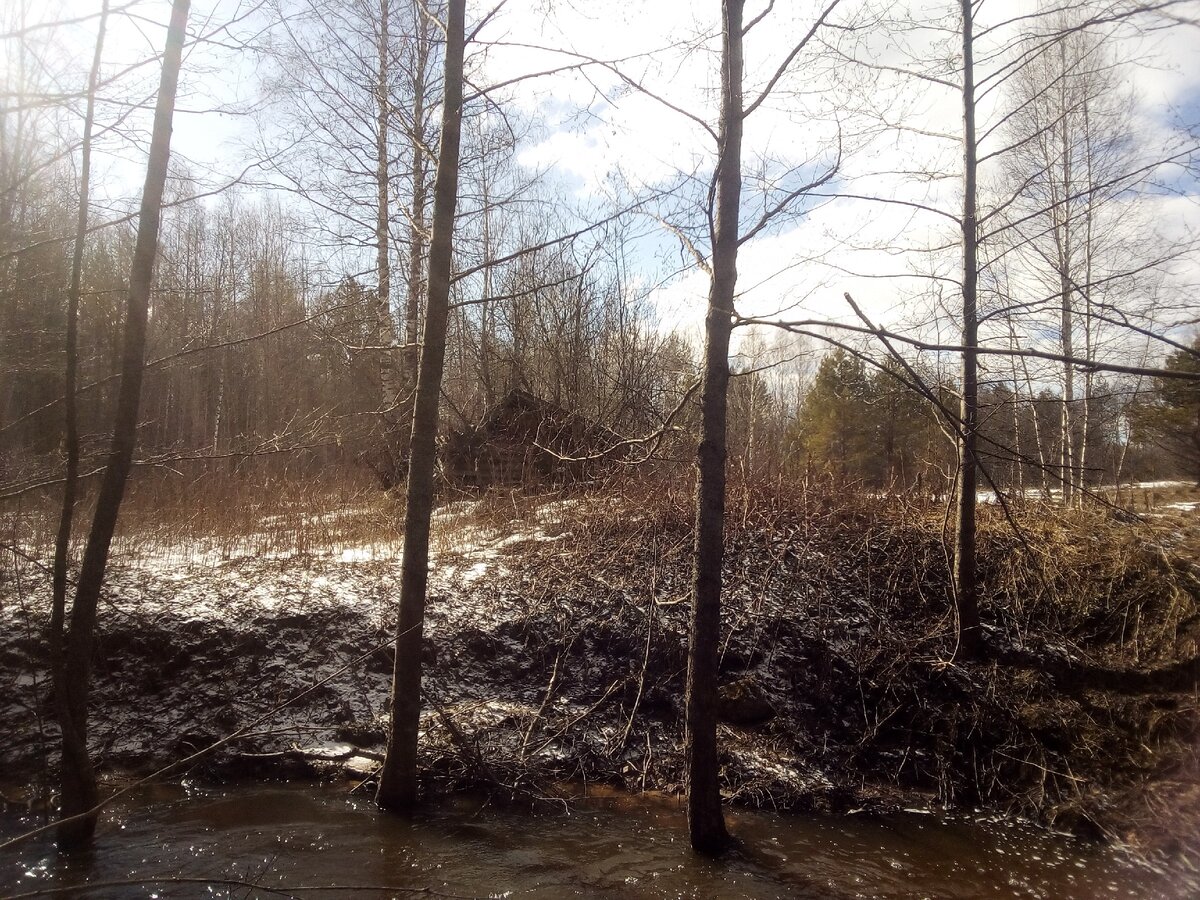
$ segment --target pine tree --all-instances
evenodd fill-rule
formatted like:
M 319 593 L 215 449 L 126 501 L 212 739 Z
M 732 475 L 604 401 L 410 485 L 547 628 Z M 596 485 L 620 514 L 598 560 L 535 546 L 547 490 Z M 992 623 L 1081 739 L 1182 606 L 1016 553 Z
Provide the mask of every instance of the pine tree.
M 872 445 L 870 404 L 871 386 L 864 362 L 838 347 L 823 358 L 814 381 L 803 402 L 797 424 L 797 436 L 803 452 L 812 465 L 823 468 L 841 482 L 864 476 L 868 460 L 877 451 Z
M 1193 474 L 1200 485 L 1200 382 L 1181 378 L 1156 377 L 1153 398 L 1134 406 L 1130 418 L 1136 437 L 1159 447 L 1176 460 L 1182 471 Z M 1169 372 L 1192 373 L 1200 374 L 1200 338 L 1196 338 L 1191 349 L 1178 349 L 1167 358 L 1164 368 Z

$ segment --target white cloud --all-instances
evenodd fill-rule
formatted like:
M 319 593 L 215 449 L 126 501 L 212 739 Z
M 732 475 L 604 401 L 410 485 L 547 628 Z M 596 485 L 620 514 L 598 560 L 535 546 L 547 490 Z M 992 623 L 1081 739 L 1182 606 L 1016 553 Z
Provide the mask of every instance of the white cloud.
M 719 5 L 630 1 L 619 3 L 510 3 L 486 29 L 475 52 L 485 82 L 503 82 L 591 57 L 626 60 L 619 68 L 660 99 L 634 91 L 611 70 L 600 66 L 518 82 L 505 89 L 502 101 L 537 123 L 536 137 L 520 150 L 519 161 L 532 168 L 549 167 L 570 190 L 589 198 L 607 194 L 617 174 L 636 188 L 661 184 L 677 172 L 709 171 L 716 147 L 709 133 L 669 105 L 714 123 L 719 81 Z M 768 177 L 784 166 L 827 160 L 836 142 L 833 115 L 844 128 L 846 153 L 838 189 L 957 212 L 958 178 L 921 179 L 915 171 L 956 173 L 961 146 L 926 133 L 957 134 L 961 128 L 961 102 L 953 89 L 803 54 L 777 87 L 777 94 L 748 120 L 744 155 L 750 176 L 760 164 Z M 877 321 L 895 325 L 918 316 L 911 297 L 926 286 L 903 276 L 934 265 L 926 254 L 897 254 L 897 247 L 924 248 L 953 239 L 953 222 L 910 207 L 859 200 L 838 200 L 745 245 L 739 263 L 742 312 L 759 316 L 785 309 L 790 316 L 852 318 L 841 296 L 849 290 Z M 1139 137 L 1161 141 L 1169 105 L 1196 111 L 1200 88 L 1200 46 L 1193 29 L 1179 28 L 1122 43 L 1123 58 L 1158 53 L 1154 66 L 1130 66 L 1128 77 L 1142 99 Z M 248 55 L 218 54 L 210 47 L 193 49 L 186 72 L 184 106 L 199 107 L 251 98 L 256 86 Z M 753 99 L 812 21 L 814 5 L 784 3 L 750 33 L 747 43 L 746 97 Z M 175 147 L 204 165 L 233 172 L 243 163 L 230 150 L 244 127 L 235 119 L 182 113 L 177 120 Z M 695 329 L 702 321 L 708 280 L 695 270 L 658 289 L 654 298 L 663 323 Z M 911 63 L 898 35 L 879 29 L 839 35 L 848 52 L 867 62 L 903 68 Z M 109 35 L 111 64 L 158 51 L 162 29 L 122 22 Z M 1158 200 L 1153 216 L 1159 226 L 1177 236 L 1200 226 L 1195 198 Z M 892 14 L 951 15 L 957 4 L 905 1 L 891 6 Z M 235 7 L 234 0 L 196 0 L 193 21 L 218 21 Z M 66 30 L 63 45 L 85 61 L 91 25 Z M 870 132 L 864 107 L 886 106 L 888 123 L 912 130 Z M 1005 16 L 1036 9 L 1036 0 L 982 6 L 985 15 Z M 1171 276 L 1177 286 L 1200 282 L 1197 262 L 1178 263 Z M 1001 114 L 1000 92 L 987 95 L 980 115 L 985 127 Z M 152 21 L 166 21 L 166 1 L 150 0 L 139 11 Z M 927 38 L 915 53 L 955 52 L 953 35 L 944 35 L 944 48 Z M 69 14 L 95 10 L 90 0 L 72 0 L 64 6 Z M 853 18 L 861 5 L 846 1 L 837 15 Z M 935 264 L 953 274 L 953 249 Z M 982 52 L 981 73 L 993 65 Z

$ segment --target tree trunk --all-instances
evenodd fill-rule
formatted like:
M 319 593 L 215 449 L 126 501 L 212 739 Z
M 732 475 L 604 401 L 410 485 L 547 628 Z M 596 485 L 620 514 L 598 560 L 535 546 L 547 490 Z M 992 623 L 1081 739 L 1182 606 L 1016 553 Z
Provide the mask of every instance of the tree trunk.
M 109 6 L 108 0 L 103 0 L 88 87 L 81 151 L 79 201 L 67 303 L 64 388 L 65 468 L 63 496 L 52 571 L 52 606 L 49 633 L 50 666 L 57 707 L 56 712 L 64 743 L 73 732 L 65 701 L 63 681 L 63 650 L 69 558 L 77 491 L 80 449 L 77 400 L 78 374 L 78 314 L 89 209 L 91 148 L 97 86 L 105 36 Z M 81 748 L 75 748 L 69 755 L 77 756 Z M 64 749 L 64 763 L 68 752 Z
M 1013 447 L 1015 455 L 1011 471 L 1011 486 L 1022 503 L 1025 501 L 1025 463 L 1022 439 L 1020 382 L 1017 369 L 1016 357 L 1010 359 L 1012 378 L 1012 405 Z M 1017 344 L 1011 316 L 1007 316 L 1010 348 L 1017 349 Z
M 494 325 L 492 317 L 490 300 L 493 290 L 493 271 L 490 265 L 483 269 L 483 285 L 480 308 L 480 328 L 478 378 L 483 388 L 484 409 L 491 409 L 498 400 L 491 362 L 492 357 L 491 336 Z M 490 191 L 486 166 L 480 170 L 480 181 L 482 212 L 482 247 L 484 261 L 490 261 L 493 257 L 492 244 Z
M 726 442 L 730 341 L 739 239 L 739 209 L 741 188 L 743 0 L 724 0 L 723 9 L 722 97 L 719 151 L 715 175 L 716 185 L 712 261 L 701 401 L 702 429 L 697 459 L 695 563 L 686 694 L 687 759 L 689 784 L 688 815 L 691 844 L 698 852 L 720 853 L 729 842 L 721 807 L 719 761 L 716 735 L 717 717 L 721 584 L 727 447 Z
M 63 743 L 61 822 L 58 832 L 59 847 L 68 848 L 88 843 L 94 831 L 97 817 L 85 814 L 96 806 L 98 794 L 95 774 L 87 750 L 88 699 L 98 597 L 105 577 L 108 554 L 135 449 L 143 373 L 148 307 L 157 246 L 163 192 L 168 171 L 173 112 L 190 0 L 174 0 L 167 36 L 127 299 L 121 378 L 115 411 L 111 449 L 102 480 L 77 586 L 65 648 L 62 682 L 66 714 Z
M 462 112 L 465 0 L 449 0 L 447 10 L 446 47 L 442 131 L 434 190 L 434 205 L 429 263 L 429 285 L 410 451 L 399 615 L 397 629 L 389 741 L 377 795 L 380 806 L 396 809 L 411 809 L 417 800 L 417 750 L 421 703 L 421 653 L 428 570 L 429 533 L 434 494 L 434 476 L 440 391 L 444 362 L 452 263 L 452 243 L 457 195 L 460 134 Z
M 379 0 L 379 30 L 377 35 L 376 130 L 376 221 L 375 225 L 376 263 L 378 283 L 375 299 L 380 382 L 382 393 L 380 410 L 382 431 L 379 474 L 384 488 L 390 490 L 398 486 L 402 479 L 404 450 L 402 402 L 407 394 L 398 363 L 397 330 L 391 306 L 390 227 L 390 207 L 391 203 L 389 146 L 388 135 L 391 120 L 389 0 Z
M 1047 459 L 1047 453 L 1040 425 L 1040 413 L 1037 395 L 1028 365 L 1027 358 L 1021 356 L 1021 363 L 1024 379 L 1028 391 L 1031 411 L 1031 421 L 1038 458 L 1038 471 L 1042 500 L 1050 502 L 1049 466 Z M 1014 347 L 1016 338 L 1013 332 Z
M 1093 165 L 1097 150 L 1092 144 L 1089 100 L 1085 95 L 1082 106 L 1083 128 L 1087 151 L 1085 156 L 1087 196 L 1085 200 L 1084 266 L 1084 277 L 1082 289 L 1084 308 L 1083 320 L 1084 358 L 1090 362 L 1094 361 L 1096 349 L 1093 328 L 1098 324 L 1095 320 L 1092 301 L 1093 267 L 1095 252 L 1095 242 L 1093 228 L 1095 217 L 1093 189 L 1096 183 L 1093 170 Z M 1094 372 L 1089 368 L 1084 375 L 1084 386 L 1076 453 L 1078 477 L 1076 488 L 1076 504 L 1082 509 L 1084 494 L 1084 480 L 1088 461 L 1089 439 L 1091 427 L 1091 403 L 1094 387 Z
M 1061 157 L 1061 195 L 1055 207 L 1055 239 L 1059 272 L 1061 349 L 1064 357 L 1070 358 L 1074 356 L 1073 335 L 1074 324 L 1073 293 L 1074 288 L 1072 275 L 1074 266 L 1072 233 L 1074 176 L 1069 135 L 1067 85 L 1068 69 L 1065 44 L 1059 41 L 1059 55 L 1062 74 L 1058 84 L 1060 120 L 1056 127 Z M 1076 465 L 1074 365 L 1068 361 L 1064 365 L 1064 383 L 1061 409 L 1060 454 L 1063 506 L 1071 506 L 1075 500 Z
M 408 392 L 414 392 L 418 377 L 420 305 L 425 286 L 423 278 L 426 234 L 425 218 L 427 199 L 426 166 L 426 150 L 424 144 L 424 126 L 426 115 L 426 77 L 430 43 L 429 24 L 422 11 L 420 4 L 414 4 L 413 13 L 415 34 L 416 52 L 413 62 L 413 118 L 411 135 L 412 197 L 409 236 L 408 285 L 405 315 L 405 360 L 404 379 Z
M 1073 502 L 1076 477 L 1074 427 L 1074 365 L 1066 361 L 1063 366 L 1064 384 L 1061 406 L 1060 433 L 1060 465 L 1063 505 L 1070 506 Z M 1060 262 L 1061 346 L 1064 357 L 1073 357 L 1073 306 L 1069 273 L 1070 259 L 1068 246 L 1066 255 Z
M 966 659 L 977 655 L 980 645 L 980 630 L 975 548 L 976 536 L 978 415 L 978 362 L 976 348 L 978 344 L 977 285 L 978 280 L 977 189 L 977 155 L 973 60 L 972 0 L 961 0 L 962 16 L 964 148 L 964 189 L 962 222 L 963 260 L 962 292 L 963 296 L 963 332 L 961 420 L 959 442 L 959 491 L 957 499 L 957 526 L 954 571 L 955 600 L 958 623 L 958 655 Z

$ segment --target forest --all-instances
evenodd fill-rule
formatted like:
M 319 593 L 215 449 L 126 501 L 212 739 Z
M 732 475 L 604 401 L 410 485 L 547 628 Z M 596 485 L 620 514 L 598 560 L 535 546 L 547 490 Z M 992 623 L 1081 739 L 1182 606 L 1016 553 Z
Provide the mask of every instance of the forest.
M 384 0 L 9 0 L 0 22 L 0 896 L 89 896 L 1188 897 L 1200 892 L 1200 83 L 1198 0 L 992 0 L 638 3 Z

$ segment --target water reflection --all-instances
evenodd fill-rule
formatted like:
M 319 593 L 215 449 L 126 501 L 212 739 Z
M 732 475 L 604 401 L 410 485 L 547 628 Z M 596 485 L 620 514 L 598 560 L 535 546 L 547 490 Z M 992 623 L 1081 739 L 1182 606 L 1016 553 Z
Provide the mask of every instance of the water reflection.
M 729 823 L 742 848 L 720 863 L 694 857 L 685 844 L 682 812 L 672 799 L 609 797 L 575 805 L 570 813 L 529 814 L 491 808 L 477 800 L 461 799 L 411 820 L 378 812 L 370 801 L 329 788 L 257 785 L 222 789 L 167 787 L 149 789 L 106 814 L 94 850 L 63 860 L 46 844 L 29 845 L 0 863 L 0 893 L 11 894 L 59 885 L 96 884 L 87 897 L 303 896 L 308 897 L 387 896 L 389 892 L 368 893 L 368 886 L 415 889 L 467 897 L 772 898 L 994 898 L 1194 897 L 1195 888 L 1133 863 L 1118 851 L 1045 833 L 1013 821 L 986 821 L 913 814 L 885 818 L 793 816 L 735 810 Z M 197 879 L 185 881 L 99 886 L 139 878 Z M 8 819 L 1 830 L 16 834 L 24 824 Z M 257 883 L 258 890 L 221 882 Z M 318 890 L 334 885 L 353 890 Z

